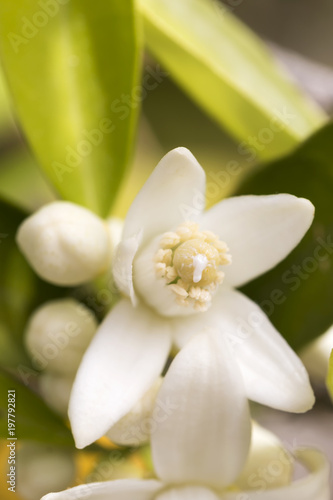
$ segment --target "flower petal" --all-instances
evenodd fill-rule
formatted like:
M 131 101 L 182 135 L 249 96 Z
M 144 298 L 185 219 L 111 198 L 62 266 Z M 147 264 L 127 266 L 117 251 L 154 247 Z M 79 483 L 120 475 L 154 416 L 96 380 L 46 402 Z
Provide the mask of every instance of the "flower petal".
M 184 486 L 186 487 L 175 488 L 169 489 L 165 491 L 157 496 L 156 500 L 218 500 L 219 497 L 212 491 L 206 488 L 194 486 Z
M 89 498 L 91 500 L 134 500 L 153 500 L 156 494 L 163 486 L 160 482 L 153 480 L 148 480 L 144 481 L 128 479 L 129 480 L 119 480 L 86 484 L 74 487 L 58 493 L 51 493 L 43 497 L 41 500 L 77 500 Z
M 123 299 L 114 307 L 102 323 L 84 356 L 74 383 L 69 406 L 69 415 L 76 444 L 78 448 L 83 448 L 106 433 L 117 421 L 133 408 L 136 403 L 150 387 L 161 373 L 169 352 L 171 339 L 167 323 L 154 314 L 148 309 L 142 306 L 134 308 L 127 299 Z
M 237 360 L 242 372 L 247 395 L 252 400 L 277 409 L 293 412 L 304 412 L 310 409 L 314 403 L 314 396 L 309 381 L 308 375 L 301 361 L 283 338 L 277 331 L 264 313 L 256 304 L 241 293 L 235 290 L 225 290 L 215 297 L 213 307 L 206 313 L 215 317 L 220 332 L 228 337 L 233 349 L 233 355 Z
M 110 429 L 106 434 L 109 439 L 118 445 L 127 446 L 139 446 L 148 442 L 150 438 L 150 434 L 154 428 L 154 411 L 157 395 L 162 383 L 163 378 L 159 377 L 150 388 L 131 410 Z
M 261 491 L 252 491 L 229 493 L 221 493 L 220 500 L 240 500 L 244 498 L 244 500 L 330 500 L 329 475 L 329 465 L 327 459 L 319 451 L 308 449 L 297 452 L 298 459 L 309 469 L 310 473 L 308 476 L 295 482 L 288 486 L 272 490 L 261 488 Z
M 139 233 L 130 238 L 125 239 L 119 243 L 115 251 L 113 269 L 113 275 L 119 290 L 131 299 L 133 306 L 137 305 L 137 298 L 134 290 L 133 281 L 133 261 L 140 244 L 142 232 Z
M 272 268 L 287 256 L 290 252 L 300 241 L 312 223 L 314 212 L 314 207 L 308 200 L 287 194 L 280 194 L 267 196 L 242 196 L 226 199 L 216 205 L 201 216 L 199 220 L 201 229 L 213 231 L 228 244 L 232 258 L 232 264 L 224 268 L 226 282 L 235 287 L 241 286 Z
M 242 490 L 258 489 L 264 485 L 265 481 L 260 473 L 265 470 L 266 485 L 264 489 L 273 489 L 291 484 L 293 469 L 293 458 L 284 448 L 281 441 L 272 433 L 254 422 L 252 424 L 252 435 L 250 452 L 245 465 L 235 484 Z
M 178 349 L 182 349 L 196 334 L 206 332 L 208 335 L 212 329 L 219 330 L 219 327 L 221 319 L 221 310 L 219 311 L 212 307 L 208 311 L 181 317 L 170 318 L 170 323 L 173 334 L 173 339 L 175 344 Z
M 145 241 L 158 234 L 170 230 L 185 220 L 191 220 L 201 213 L 205 206 L 205 173 L 192 154 L 185 148 L 176 148 L 165 155 L 159 163 L 133 202 L 126 217 L 124 229 L 124 238 L 132 237 L 144 228 L 143 236 Z
M 201 334 L 192 339 L 176 357 L 166 375 L 157 399 L 161 402 L 169 402 L 170 410 L 166 418 L 161 419 L 151 439 L 153 460 L 158 476 L 167 483 L 182 484 L 188 482 L 203 483 L 215 487 L 224 487 L 233 481 L 239 474 L 245 462 L 250 444 L 250 420 L 248 403 L 244 393 L 242 378 L 232 357 L 229 344 L 220 334 L 212 333 L 211 335 Z

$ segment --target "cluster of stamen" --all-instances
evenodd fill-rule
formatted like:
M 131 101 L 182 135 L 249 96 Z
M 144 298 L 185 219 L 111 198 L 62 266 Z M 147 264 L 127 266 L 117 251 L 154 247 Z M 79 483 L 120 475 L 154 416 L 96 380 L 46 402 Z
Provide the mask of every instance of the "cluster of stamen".
M 212 297 L 218 286 L 223 282 L 224 274 L 218 267 L 231 263 L 231 257 L 228 253 L 228 246 L 211 231 L 199 231 L 198 223 L 186 222 L 177 228 L 175 232 L 164 233 L 160 241 L 159 248 L 155 255 L 155 266 L 156 274 L 159 278 L 163 278 L 170 289 L 174 293 L 179 304 L 186 307 L 191 305 L 197 310 L 206 311 L 211 303 Z

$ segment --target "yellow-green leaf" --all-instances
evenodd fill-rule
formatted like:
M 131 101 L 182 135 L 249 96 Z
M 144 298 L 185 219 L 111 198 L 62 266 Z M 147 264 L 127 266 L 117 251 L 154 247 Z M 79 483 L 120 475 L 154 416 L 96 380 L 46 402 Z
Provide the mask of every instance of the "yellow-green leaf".
M 70 430 L 65 425 L 61 419 L 51 411 L 41 399 L 27 387 L 24 386 L 15 379 L 4 372 L 0 371 L 0 391 L 1 395 L 0 414 L 0 438 L 5 438 L 10 437 L 8 431 L 8 418 L 7 401 L 10 397 L 11 405 L 15 404 L 15 418 L 10 421 L 15 423 L 15 431 L 12 425 L 9 430 L 20 440 L 27 440 L 55 444 L 61 446 L 74 446 L 74 444 Z
M 25 134 L 43 169 L 62 197 L 88 207 L 101 215 L 108 213 L 129 157 L 139 103 L 132 103 L 132 90 L 138 83 L 140 75 L 140 43 L 133 0 L 115 0 L 108 2 L 95 2 L 85 0 L 2 0 L 0 4 L 0 39 L 3 62 L 16 110 Z M 129 104 L 123 104 L 123 100 L 127 95 L 131 95 Z
M 326 383 L 330 396 L 333 402 L 333 349 L 332 349 L 329 360 L 328 374 L 327 375 Z
M 239 140 L 243 142 L 239 146 L 241 153 L 253 147 L 262 158 L 274 158 L 290 150 L 326 120 L 325 115 L 315 104 L 305 97 L 280 73 L 263 44 L 252 32 L 226 10 L 222 10 L 216 0 L 140 0 L 139 4 L 144 18 L 145 36 L 149 50 L 165 67 L 176 81 L 205 111 Z

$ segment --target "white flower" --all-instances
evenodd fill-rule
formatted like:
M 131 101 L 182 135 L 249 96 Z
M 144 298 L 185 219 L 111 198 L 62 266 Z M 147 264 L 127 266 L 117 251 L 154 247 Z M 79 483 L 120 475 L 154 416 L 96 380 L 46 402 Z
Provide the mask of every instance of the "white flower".
M 157 480 L 124 480 L 87 484 L 58 493 L 50 493 L 42 500 L 77 500 L 88 497 L 92 500 L 267 500 L 329 500 L 329 466 L 322 454 L 313 450 L 304 450 L 298 454 L 301 461 L 311 472 L 308 477 L 287 485 L 291 468 L 290 462 L 280 468 L 284 478 L 280 483 L 281 487 L 268 482 L 256 489 L 243 491 L 237 488 L 237 480 L 246 463 L 246 472 L 250 476 L 256 474 L 270 463 L 271 457 L 280 451 L 280 443 L 276 447 L 266 435 L 264 444 L 260 435 L 259 454 L 254 441 L 250 455 L 251 462 L 246 462 L 250 446 L 250 422 L 248 402 L 245 395 L 241 373 L 235 369 L 230 346 L 224 337 L 215 333 L 210 336 L 200 334 L 190 341 L 176 357 L 169 370 L 158 396 L 162 400 L 172 399 L 174 408 L 165 419 L 160 418 L 158 425 L 151 438 L 152 454 Z M 283 454 L 281 459 L 285 462 L 287 455 Z
M 314 398 L 304 366 L 258 306 L 234 288 L 242 285 L 273 267 L 293 249 L 304 235 L 313 220 L 314 208 L 309 201 L 286 194 L 267 196 L 245 196 L 226 199 L 204 213 L 202 201 L 205 197 L 205 173 L 189 151 L 179 147 L 167 154 L 158 165 L 132 204 L 124 224 L 123 238 L 117 249 L 114 262 L 114 279 L 125 296 L 111 311 L 102 323 L 84 356 L 74 384 L 69 407 L 69 415 L 76 444 L 80 449 L 100 437 L 133 407 L 162 372 L 173 341 L 179 349 L 194 335 L 201 331 L 218 331 L 229 340 L 233 348 L 233 366 L 240 369 L 245 382 L 245 393 L 249 399 L 283 410 L 302 412 L 313 406 Z
M 38 275 L 54 284 L 66 286 L 74 286 L 91 280 L 108 269 L 110 264 L 112 248 L 112 244 L 109 231 L 106 223 L 87 209 L 69 202 L 57 201 L 45 206 L 24 221 L 20 227 L 17 236 L 17 242 L 22 252 Z

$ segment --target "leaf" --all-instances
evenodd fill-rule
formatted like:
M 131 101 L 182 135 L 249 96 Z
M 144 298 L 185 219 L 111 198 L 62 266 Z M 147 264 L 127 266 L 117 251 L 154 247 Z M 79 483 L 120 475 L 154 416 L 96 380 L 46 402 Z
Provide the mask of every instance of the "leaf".
M 332 349 L 329 360 L 328 371 L 326 382 L 326 385 L 330 395 L 332 402 L 333 400 L 333 349 Z
M 325 121 L 325 116 L 314 103 L 302 95 L 300 91 L 280 73 L 265 47 L 255 35 L 216 1 L 212 0 L 140 0 L 139 4 L 144 19 L 145 37 L 149 50 L 168 71 L 175 80 L 206 112 L 240 141 L 240 150 L 253 148 L 252 141 L 259 141 L 258 153 L 262 158 L 271 159 L 290 150 Z
M 134 133 L 140 98 L 134 91 L 139 82 L 140 66 L 140 47 L 137 24 L 132 0 L 116 0 L 109 2 L 93 2 L 85 0 L 4 0 L 0 4 L 0 41 L 4 65 L 17 113 L 26 136 L 44 171 L 63 198 L 86 206 L 103 216 L 107 215 L 129 159 Z
M 9 437 L 8 432 L 7 413 L 7 395 L 9 390 L 15 390 L 15 436 L 20 440 L 30 440 L 62 446 L 74 446 L 73 438 L 70 431 L 65 425 L 60 418 L 53 413 L 39 397 L 7 374 L 0 372 L 0 391 L 2 395 L 1 399 L 0 414 L 0 437 L 5 438 Z
M 22 342 L 22 336 L 28 316 L 37 305 L 49 299 L 57 297 L 63 294 L 63 289 L 45 283 L 38 278 L 29 266 L 17 248 L 15 241 L 15 237 L 18 226 L 26 216 L 24 212 L 4 202 L 0 201 L 0 308 L 0 366 L 7 366 L 14 367 L 21 363 L 30 366 L 24 352 Z
M 20 146 L 9 151 L 0 158 L 0 198 L 20 208 L 26 212 L 33 212 L 43 205 L 55 200 L 55 195 L 50 188 L 32 156 L 25 148 Z
M 333 124 L 329 124 L 313 136 L 292 154 L 263 168 L 250 176 L 234 195 L 288 193 L 309 199 L 314 205 L 316 210 L 314 222 L 303 240 L 289 256 L 275 268 L 244 287 L 243 291 L 258 303 L 268 315 L 278 329 L 295 349 L 299 349 L 324 332 L 333 324 L 333 309 L 332 305 L 333 287 L 333 171 L 332 163 L 333 151 Z
M 7 136 L 13 131 L 14 125 L 10 108 L 7 92 L 6 86 L 0 66 L 0 132 L 1 136 L 0 145 L 3 139 L 3 136 Z

